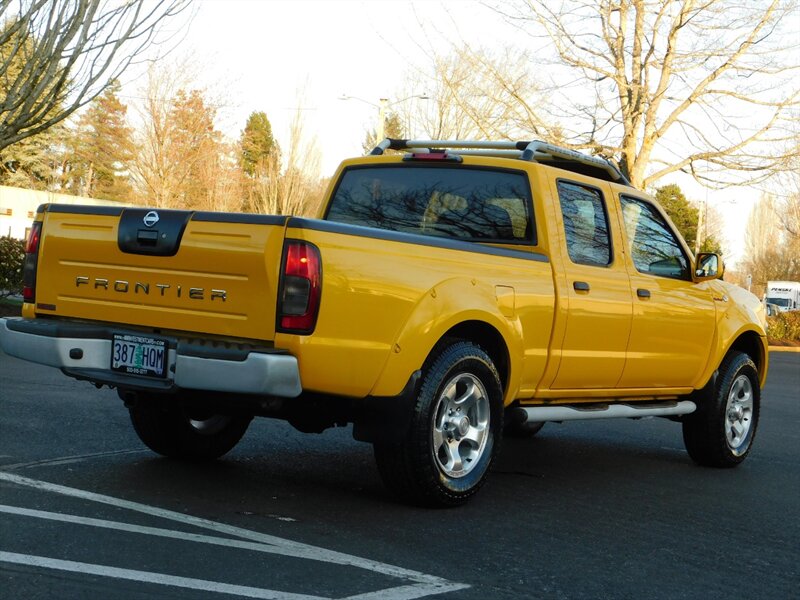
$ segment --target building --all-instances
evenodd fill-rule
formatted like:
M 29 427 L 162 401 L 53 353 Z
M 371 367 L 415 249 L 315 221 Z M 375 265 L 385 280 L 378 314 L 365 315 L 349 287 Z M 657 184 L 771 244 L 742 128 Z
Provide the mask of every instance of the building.
M 8 236 L 20 239 L 26 239 L 38 206 L 45 203 L 78 204 L 116 206 L 131 206 L 127 203 L 93 198 L 81 197 L 57 193 L 4 186 L 0 186 L 0 236 Z

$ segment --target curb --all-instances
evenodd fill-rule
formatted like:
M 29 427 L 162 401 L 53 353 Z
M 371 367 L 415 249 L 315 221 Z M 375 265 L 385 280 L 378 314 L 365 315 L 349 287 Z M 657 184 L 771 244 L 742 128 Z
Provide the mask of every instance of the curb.
M 800 353 L 800 347 L 794 346 L 769 346 L 769 353 L 776 352 Z

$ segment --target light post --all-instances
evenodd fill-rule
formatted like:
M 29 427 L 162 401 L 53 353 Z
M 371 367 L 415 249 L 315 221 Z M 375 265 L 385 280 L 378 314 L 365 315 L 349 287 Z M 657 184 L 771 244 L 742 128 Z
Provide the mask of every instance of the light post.
M 385 136 L 385 125 L 386 111 L 389 106 L 389 100 L 386 98 L 379 98 L 378 121 L 376 129 L 376 142 L 379 142 L 383 140 Z
M 378 121 L 376 125 L 376 142 L 382 141 L 385 137 L 385 122 L 387 110 L 391 107 L 413 99 L 427 100 L 431 98 L 424 93 L 420 94 L 414 94 L 392 102 L 387 98 L 380 98 L 377 104 L 366 100 L 362 98 L 342 94 L 339 98 L 341 100 L 356 100 L 378 109 Z
M 695 245 L 695 256 L 700 250 L 701 244 L 705 242 L 707 228 L 708 196 L 708 190 L 706 187 L 705 199 L 700 208 L 698 217 L 698 221 Z

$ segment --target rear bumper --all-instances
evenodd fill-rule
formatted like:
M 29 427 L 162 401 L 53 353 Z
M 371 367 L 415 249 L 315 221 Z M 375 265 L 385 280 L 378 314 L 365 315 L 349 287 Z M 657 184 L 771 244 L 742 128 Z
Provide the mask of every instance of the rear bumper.
M 141 335 L 141 331 L 131 331 L 116 327 L 78 322 L 16 318 L 0 319 L 0 347 L 9 355 L 40 364 L 59 368 L 66 374 L 79 379 L 124 388 L 163 391 L 187 389 L 296 398 L 302 391 L 297 359 L 281 350 L 227 344 L 208 344 L 161 335 L 157 336 L 168 339 L 167 373 L 165 378 L 150 378 L 119 373 L 110 369 L 112 338 L 115 333 Z

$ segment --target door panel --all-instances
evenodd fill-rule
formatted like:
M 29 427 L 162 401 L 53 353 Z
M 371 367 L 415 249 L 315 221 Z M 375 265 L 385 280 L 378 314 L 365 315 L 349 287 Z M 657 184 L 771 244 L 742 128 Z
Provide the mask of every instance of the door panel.
M 623 371 L 631 325 L 632 309 L 629 280 L 626 272 L 575 265 L 571 265 L 566 271 L 567 276 L 568 314 L 560 365 L 556 378 L 551 387 L 555 389 L 594 389 L 615 387 Z M 579 283 L 586 283 L 589 287 L 588 291 L 581 291 Z
M 556 185 L 560 204 L 563 236 L 561 240 L 565 280 L 563 292 L 568 301 L 568 313 L 559 368 L 551 387 L 555 389 L 587 389 L 614 388 L 623 371 L 632 315 L 632 307 L 629 278 L 624 263 L 615 257 L 614 250 L 622 242 L 614 220 L 609 224 L 604 191 L 595 187 L 559 180 Z
M 715 306 L 707 285 L 650 276 L 635 275 L 631 277 L 633 289 L 633 321 L 625 368 L 618 386 L 630 388 L 665 387 L 683 387 L 693 385 L 705 367 L 710 350 L 715 328 Z M 636 294 L 639 289 L 650 291 L 650 297 L 641 297 Z
M 626 364 L 618 386 L 629 388 L 693 386 L 706 365 L 716 325 L 716 311 L 710 288 L 704 283 L 698 284 L 692 283 L 690 272 L 691 264 L 682 245 L 659 210 L 651 202 L 622 195 L 621 203 L 626 232 L 628 236 L 633 307 L 633 320 Z

